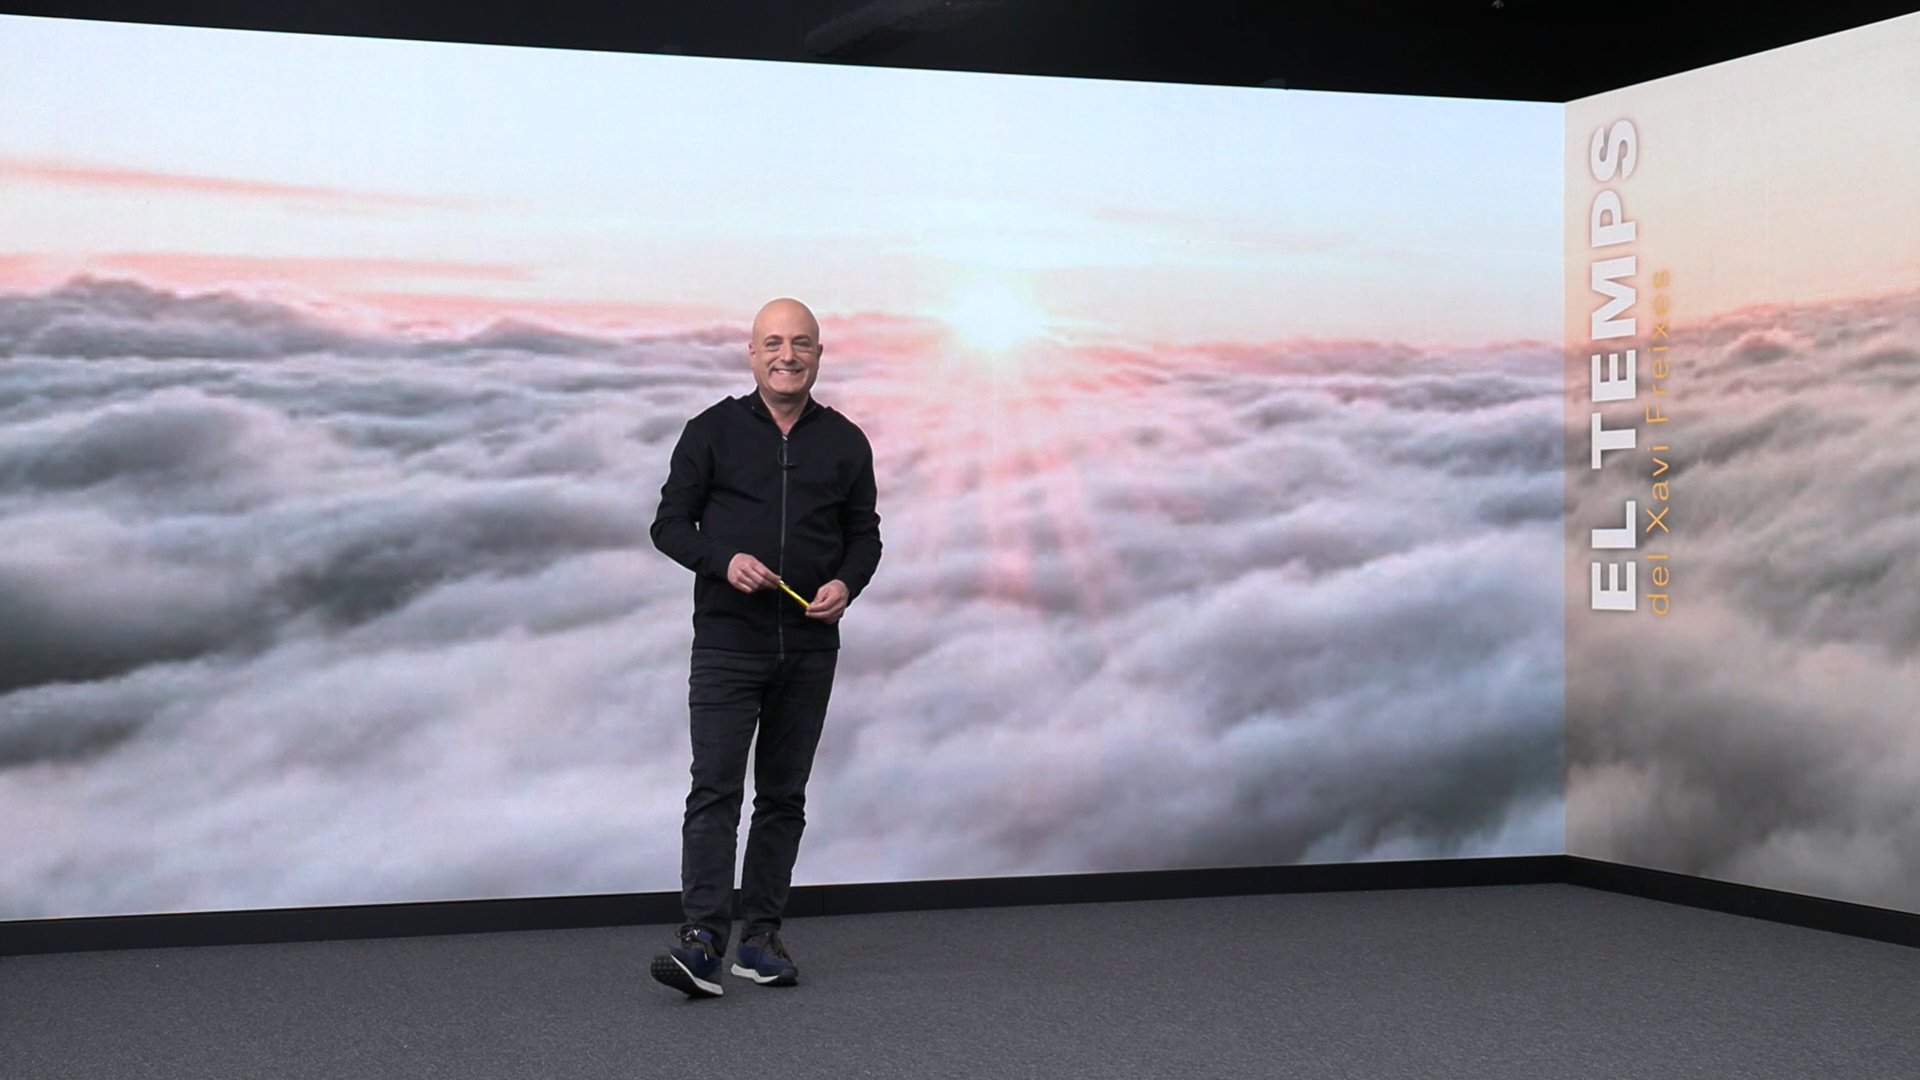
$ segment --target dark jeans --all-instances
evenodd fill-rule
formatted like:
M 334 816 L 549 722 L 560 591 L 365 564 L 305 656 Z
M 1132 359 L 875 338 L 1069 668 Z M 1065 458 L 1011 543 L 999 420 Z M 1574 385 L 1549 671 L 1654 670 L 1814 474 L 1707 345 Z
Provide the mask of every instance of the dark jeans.
M 706 648 L 693 649 L 690 682 L 691 785 L 683 825 L 682 884 L 686 925 L 707 928 L 724 952 L 732 926 L 733 875 L 749 747 L 754 747 L 755 796 L 741 883 L 744 939 L 778 930 L 789 893 L 792 872 L 805 822 L 805 791 L 829 701 L 838 655 L 836 650 L 794 652 L 781 656 Z

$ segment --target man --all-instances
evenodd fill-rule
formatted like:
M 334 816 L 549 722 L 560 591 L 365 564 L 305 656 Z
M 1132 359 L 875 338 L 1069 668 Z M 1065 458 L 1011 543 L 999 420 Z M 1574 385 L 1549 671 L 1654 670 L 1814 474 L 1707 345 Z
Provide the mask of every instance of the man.
M 882 554 L 871 446 L 857 425 L 811 397 L 823 351 L 817 319 L 801 302 L 782 298 L 766 304 L 755 317 L 748 352 L 756 392 L 722 400 L 688 422 L 675 448 L 651 534 L 657 548 L 696 574 L 690 691 L 691 783 L 683 824 L 682 883 L 684 922 L 671 949 L 653 960 L 653 977 L 695 998 L 721 995 L 720 969 L 732 928 L 733 873 L 746 765 L 757 727 L 753 810 L 741 880 L 743 931 L 732 972 L 764 985 L 794 985 L 799 971 L 778 936 L 804 821 L 805 790 L 829 701 L 839 646 L 838 622 L 870 580 Z

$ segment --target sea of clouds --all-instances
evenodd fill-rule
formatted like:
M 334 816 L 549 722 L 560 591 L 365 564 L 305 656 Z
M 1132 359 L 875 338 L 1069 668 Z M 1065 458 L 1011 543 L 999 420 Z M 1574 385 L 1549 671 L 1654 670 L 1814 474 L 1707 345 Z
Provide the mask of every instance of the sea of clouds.
M 0 918 L 677 889 L 680 814 L 687 780 L 686 685 L 691 579 L 646 538 L 670 448 L 687 416 L 751 385 L 736 334 L 615 341 L 514 324 L 444 340 L 347 331 L 284 306 L 83 278 L 50 293 L 0 295 L 0 822 Z M 817 766 L 797 881 L 824 882 L 1560 852 L 1563 842 L 1563 381 L 1556 346 L 1444 352 L 1365 342 L 1135 352 L 1067 349 L 1044 369 L 983 384 L 933 360 L 835 352 L 832 324 L 818 395 L 859 421 L 876 444 L 886 554 L 873 585 L 846 616 L 839 680 Z M 1810 637 L 1840 643 L 1825 677 L 1855 688 L 1913 689 L 1890 649 L 1920 633 L 1899 540 L 1920 499 L 1896 410 L 1803 412 L 1783 401 L 1748 416 L 1793 452 L 1806 484 L 1891 492 L 1841 509 L 1843 492 L 1778 499 L 1736 470 L 1767 455 L 1768 433 L 1693 426 L 1688 512 L 1696 541 L 1735 535 L 1754 565 L 1719 589 L 1753 647 L 1713 653 L 1761 672 Z M 1732 680 L 1784 712 L 1759 726 L 1766 745 L 1812 743 L 1809 691 Z M 1591 786 L 1600 742 L 1671 749 L 1670 724 L 1647 723 L 1580 740 Z M 1833 372 L 1790 342 L 1743 379 L 1793 371 L 1836 394 Z M 1761 525 L 1803 542 L 1824 583 L 1761 558 Z M 1887 712 L 1826 702 L 1824 715 L 1891 733 Z M 1858 384 L 1911 369 L 1909 352 L 1859 366 Z
M 1671 422 L 1641 426 L 1642 452 L 1617 451 L 1598 474 L 1576 468 L 1570 491 L 1576 526 L 1620 524 L 1621 499 L 1649 497 L 1647 445 L 1669 445 L 1672 535 L 1651 538 L 1672 555 L 1671 615 L 1582 615 L 1568 629 L 1568 842 L 1574 854 L 1890 907 L 1920 911 L 1920 604 L 1920 299 L 1909 294 L 1818 306 L 1756 308 L 1699 324 L 1675 317 L 1663 408 Z M 1572 535 L 1574 596 L 1585 599 L 1588 550 L 1583 530 Z M 1585 460 L 1585 405 L 1572 409 L 1574 453 Z M 1653 381 L 1643 353 L 1641 406 L 1653 400 Z

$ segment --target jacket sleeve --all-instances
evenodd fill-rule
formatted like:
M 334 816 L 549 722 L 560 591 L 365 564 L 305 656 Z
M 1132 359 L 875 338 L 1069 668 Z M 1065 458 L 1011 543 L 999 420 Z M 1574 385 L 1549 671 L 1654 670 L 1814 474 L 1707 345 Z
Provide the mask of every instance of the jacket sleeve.
M 661 490 L 661 500 L 649 533 L 656 547 L 681 565 L 697 573 L 724 579 L 733 553 L 723 551 L 698 528 L 708 501 L 713 469 L 711 449 L 690 421 L 683 431 L 671 455 L 669 475 Z
M 845 554 L 837 578 L 848 586 L 850 599 L 858 597 L 873 577 L 881 556 L 880 517 L 876 510 L 877 486 L 870 447 L 863 438 L 864 458 L 849 493 L 843 516 Z

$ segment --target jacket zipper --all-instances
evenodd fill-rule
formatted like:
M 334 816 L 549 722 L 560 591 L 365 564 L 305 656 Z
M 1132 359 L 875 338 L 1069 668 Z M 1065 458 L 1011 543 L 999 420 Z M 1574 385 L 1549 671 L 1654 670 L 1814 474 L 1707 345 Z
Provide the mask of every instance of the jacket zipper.
M 781 450 L 781 494 L 780 525 L 777 573 L 784 582 L 784 559 L 787 528 L 789 475 L 791 471 L 789 452 L 789 436 L 783 432 Z M 784 662 L 784 645 L 785 597 L 776 592 L 774 597 L 776 604 L 777 662 Z

